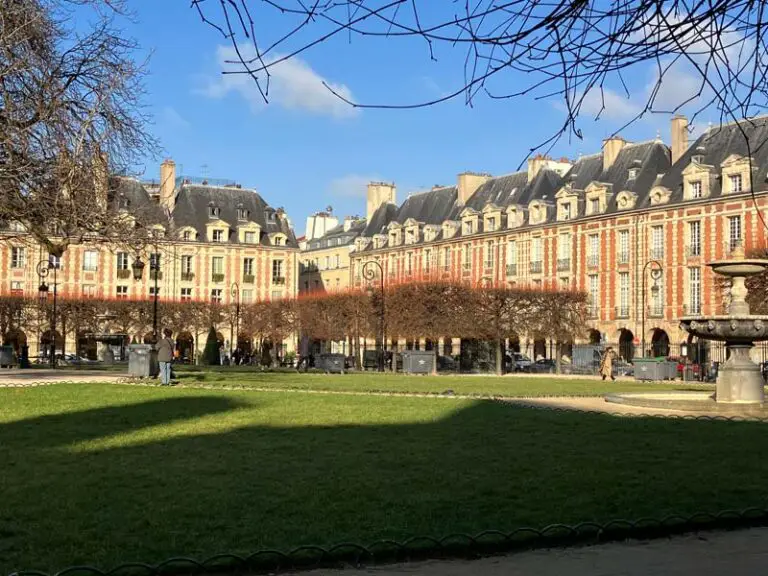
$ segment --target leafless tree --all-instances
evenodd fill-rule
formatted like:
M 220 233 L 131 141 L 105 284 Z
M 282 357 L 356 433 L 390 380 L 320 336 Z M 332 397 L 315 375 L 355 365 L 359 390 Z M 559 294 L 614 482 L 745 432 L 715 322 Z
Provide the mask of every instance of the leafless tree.
M 119 182 L 110 176 L 124 172 L 139 159 L 156 152 L 156 141 L 146 132 L 147 120 L 141 103 L 143 66 L 134 59 L 136 44 L 122 35 L 115 25 L 117 12 L 122 8 L 122 0 L 0 0 L 0 223 L 3 229 L 2 238 L 30 238 L 46 247 L 51 254 L 61 254 L 71 243 L 121 240 L 140 236 L 142 217 L 138 206 L 133 213 L 120 209 Z M 90 5 L 89 26 L 80 18 L 76 27 L 73 10 L 78 5 Z

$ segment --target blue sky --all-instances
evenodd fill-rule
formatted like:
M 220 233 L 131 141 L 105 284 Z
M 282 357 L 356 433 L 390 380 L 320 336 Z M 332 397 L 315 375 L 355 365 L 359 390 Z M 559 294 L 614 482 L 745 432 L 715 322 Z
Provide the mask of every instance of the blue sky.
M 463 53 L 446 46 L 437 47 L 437 62 L 430 61 L 424 42 L 396 42 L 338 38 L 275 68 L 270 103 L 265 106 L 252 82 L 240 77 L 220 75 L 230 45 L 214 30 L 202 24 L 186 0 L 142 0 L 133 4 L 135 20 L 123 26 L 151 55 L 147 85 L 147 105 L 155 120 L 153 129 L 164 147 L 164 156 L 173 158 L 182 173 L 232 179 L 257 190 L 270 205 L 285 207 L 299 235 L 303 233 L 306 216 L 331 204 L 338 215 L 365 214 L 365 182 L 373 178 L 397 183 L 399 202 L 411 192 L 438 184 L 454 184 L 457 173 L 468 170 L 502 174 L 515 171 L 533 146 L 551 136 L 565 117 L 557 102 L 521 97 L 514 100 L 492 100 L 480 94 L 470 108 L 461 99 L 429 108 L 413 110 L 355 110 L 347 107 L 321 85 L 321 78 L 360 103 L 408 103 L 432 99 L 461 86 Z M 622 125 L 638 103 L 611 92 L 604 119 L 596 122 L 586 113 L 581 119 L 584 141 L 561 140 L 552 155 L 574 157 L 599 151 L 601 140 Z M 641 121 L 621 133 L 631 141 L 655 138 L 659 129 L 664 140 L 669 141 L 668 116 L 657 115 Z M 652 76 L 651 67 L 638 69 L 629 79 L 630 89 L 643 94 Z M 150 159 L 142 169 L 146 178 L 158 178 L 159 160 Z M 679 92 L 687 80 L 682 72 L 673 91 Z M 506 83 L 525 82 L 509 74 Z M 587 111 L 597 112 L 596 97 Z

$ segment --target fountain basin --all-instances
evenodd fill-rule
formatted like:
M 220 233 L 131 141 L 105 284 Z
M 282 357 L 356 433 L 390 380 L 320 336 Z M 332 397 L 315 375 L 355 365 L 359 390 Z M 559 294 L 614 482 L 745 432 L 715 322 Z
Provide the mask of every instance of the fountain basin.
M 680 321 L 680 328 L 704 340 L 722 341 L 738 345 L 750 345 L 754 342 L 768 340 L 768 315 L 753 315 L 737 316 L 722 315 L 703 318 L 699 317 L 683 317 Z
M 715 415 L 721 415 L 725 417 L 740 416 L 755 418 L 768 418 L 768 406 L 760 403 L 748 403 L 716 401 L 715 396 L 711 391 L 681 391 L 677 392 L 620 393 L 606 395 L 604 399 L 609 403 L 660 410 L 673 410 Z
M 745 259 L 741 260 L 724 260 L 714 261 L 707 264 L 717 274 L 729 277 L 746 277 L 756 275 L 761 273 L 768 269 L 768 260 L 760 259 Z

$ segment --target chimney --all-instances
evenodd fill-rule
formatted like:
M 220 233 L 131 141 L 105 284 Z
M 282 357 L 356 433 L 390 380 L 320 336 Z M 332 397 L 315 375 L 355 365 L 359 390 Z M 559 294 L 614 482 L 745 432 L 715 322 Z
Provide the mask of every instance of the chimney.
M 471 172 L 465 172 L 459 174 L 457 178 L 457 186 L 458 194 L 457 201 L 458 205 L 463 206 L 478 189 L 481 186 L 490 179 L 491 175 Z
M 107 207 L 109 184 L 109 176 L 108 159 L 106 153 L 97 150 L 93 160 L 93 171 L 95 198 L 98 206 L 103 209 Z
M 675 115 L 671 120 L 671 160 L 672 164 L 676 163 L 684 154 L 688 147 L 688 121 L 686 117 L 681 115 Z
M 396 187 L 394 183 L 374 182 L 370 182 L 367 187 L 367 218 L 370 223 L 373 215 L 380 206 L 386 203 L 396 203 Z
M 627 142 L 619 136 L 613 136 L 603 141 L 603 171 L 607 171 L 612 166 L 618 155 Z
M 174 197 L 176 173 L 175 162 L 171 159 L 165 159 L 161 165 L 160 170 L 160 181 L 159 204 L 169 212 L 173 211 L 174 205 Z
M 352 216 L 348 216 L 344 218 L 343 228 L 345 232 L 346 232 L 350 230 L 355 221 L 355 220 Z

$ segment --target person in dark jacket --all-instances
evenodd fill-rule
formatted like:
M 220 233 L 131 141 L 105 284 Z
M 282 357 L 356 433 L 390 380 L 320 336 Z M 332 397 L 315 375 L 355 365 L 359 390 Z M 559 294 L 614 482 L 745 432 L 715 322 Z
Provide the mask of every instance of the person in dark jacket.
M 166 386 L 170 384 L 171 376 L 171 365 L 173 360 L 174 346 L 173 340 L 171 339 L 172 331 L 166 328 L 164 331 L 164 337 L 157 343 L 157 360 L 158 358 L 161 385 Z

